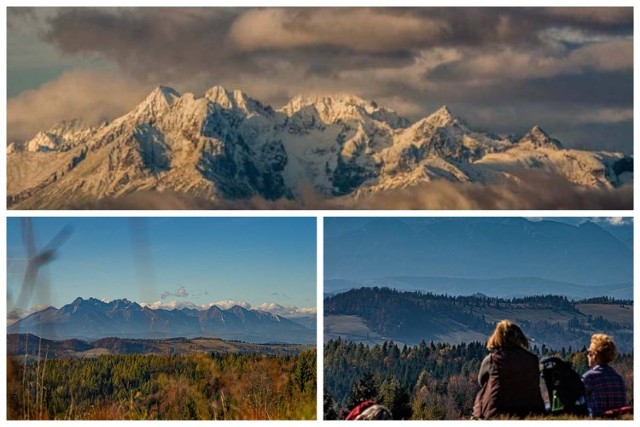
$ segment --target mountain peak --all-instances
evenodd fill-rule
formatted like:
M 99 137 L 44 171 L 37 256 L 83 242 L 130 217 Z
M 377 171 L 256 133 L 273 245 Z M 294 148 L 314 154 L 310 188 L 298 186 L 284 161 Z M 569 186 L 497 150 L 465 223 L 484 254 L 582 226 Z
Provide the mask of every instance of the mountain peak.
M 266 108 L 258 101 L 252 98 L 240 90 L 236 89 L 231 91 L 219 85 L 215 85 L 205 92 L 204 97 L 211 102 L 219 105 L 224 109 L 241 111 L 248 115 L 253 113 L 264 114 L 268 113 L 268 108 Z
M 549 135 L 538 125 L 536 124 L 529 130 L 528 134 L 536 137 L 550 139 Z
M 172 107 L 176 99 L 180 97 L 180 93 L 176 91 L 176 90 L 166 86 L 158 86 L 153 89 L 141 103 L 125 117 L 133 118 L 137 123 L 156 120 Z
M 531 144 L 535 148 L 549 148 L 556 149 L 563 148 L 560 142 L 550 137 L 540 126 L 536 124 L 521 138 L 516 142 L 519 144 Z
M 154 88 L 143 102 L 146 103 L 164 103 L 169 106 L 173 105 L 175 99 L 181 97 L 180 93 L 171 87 L 161 85 Z
M 338 94 L 303 96 L 299 95 L 292 98 L 281 110 L 290 117 L 299 114 L 303 114 L 317 116 L 323 123 L 332 124 L 340 121 L 349 120 L 354 120 L 358 121 L 366 118 L 385 123 L 392 128 L 400 128 L 408 126 L 408 120 L 400 116 L 393 110 L 382 108 L 374 101 L 367 101 L 353 94 L 345 93 L 336 93 Z
M 436 127 L 443 127 L 448 126 L 455 123 L 459 121 L 452 113 L 448 106 L 444 105 L 437 110 L 426 118 L 427 122 Z
M 367 103 L 360 98 L 354 95 L 343 93 L 339 93 L 334 95 L 318 95 L 306 96 L 298 95 L 292 98 L 282 109 L 290 116 L 308 107 L 312 107 L 322 116 L 330 120 L 334 120 L 346 114 L 353 115 L 355 109 L 364 107 Z
M 153 89 L 149 96 L 160 96 L 164 97 L 167 102 L 171 104 L 175 98 L 180 97 L 180 93 L 176 90 L 172 88 L 167 86 L 159 85 Z
M 225 108 L 232 108 L 233 106 L 232 101 L 233 97 L 229 91 L 224 87 L 219 85 L 215 85 L 205 92 L 205 98 L 211 101 L 220 105 Z

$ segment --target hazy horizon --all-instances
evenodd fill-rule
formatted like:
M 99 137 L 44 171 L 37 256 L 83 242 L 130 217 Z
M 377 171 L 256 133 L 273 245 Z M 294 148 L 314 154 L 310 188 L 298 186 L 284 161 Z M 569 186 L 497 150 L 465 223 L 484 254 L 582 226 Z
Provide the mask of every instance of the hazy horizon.
M 501 297 L 552 294 L 569 296 L 575 299 L 600 296 L 610 296 L 624 299 L 633 297 L 633 218 L 562 218 L 440 217 L 436 218 L 402 217 L 366 217 L 334 218 L 326 217 L 324 227 L 324 275 L 326 292 L 364 286 L 388 287 L 405 290 L 419 290 L 452 295 L 469 295 L 477 293 Z

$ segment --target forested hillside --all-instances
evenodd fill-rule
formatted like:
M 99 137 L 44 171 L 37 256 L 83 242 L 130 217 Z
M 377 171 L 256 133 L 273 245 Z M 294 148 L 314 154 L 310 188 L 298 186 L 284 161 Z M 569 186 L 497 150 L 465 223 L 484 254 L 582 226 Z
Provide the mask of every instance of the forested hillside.
M 338 339 L 328 341 L 324 347 L 324 419 L 343 419 L 348 411 L 362 401 L 371 399 L 383 404 L 391 409 L 394 419 L 461 419 L 470 417 L 475 396 L 479 389 L 477 375 L 480 364 L 487 353 L 484 343 L 454 344 L 422 342 L 415 346 L 399 346 L 391 341 L 373 346 Z M 576 371 L 583 374 L 587 369 L 586 352 L 567 349 L 559 351 L 534 346 L 533 351 L 541 356 L 556 355 L 572 362 Z M 627 354 L 619 356 L 612 366 L 624 377 L 629 402 L 633 403 L 633 354 Z
M 440 342 L 459 343 L 486 340 L 498 320 L 507 319 L 517 322 L 535 345 L 559 349 L 572 347 L 576 349 L 588 344 L 591 335 L 596 332 L 604 332 L 613 336 L 621 351 L 628 352 L 633 350 L 633 302 L 629 300 L 618 300 L 605 297 L 573 301 L 564 296 L 546 295 L 517 298 L 493 298 L 482 295 L 464 296 L 452 296 L 418 292 L 403 292 L 387 288 L 374 287 L 354 289 L 325 299 L 325 339 L 341 337 L 351 340 L 373 344 L 389 340 L 410 344 L 417 344 L 424 340 Z M 361 320 L 358 331 L 354 331 L 346 321 Z
M 151 420 L 236 419 L 316 419 L 316 350 L 293 356 L 215 354 L 203 354 L 162 356 L 158 355 L 112 355 L 89 358 L 48 360 L 44 358 L 22 364 L 15 358 L 8 358 L 7 417 L 11 419 L 143 419 Z

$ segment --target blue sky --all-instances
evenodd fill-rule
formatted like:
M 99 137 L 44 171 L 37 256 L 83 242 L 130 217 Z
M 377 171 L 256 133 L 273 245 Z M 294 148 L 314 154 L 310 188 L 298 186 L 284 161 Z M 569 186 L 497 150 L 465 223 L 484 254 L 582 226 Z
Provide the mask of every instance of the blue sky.
M 39 272 L 37 287 L 27 308 L 43 305 L 60 306 L 71 302 L 78 297 L 110 300 L 123 298 L 155 306 L 180 306 L 192 304 L 204 306 L 214 303 L 222 305 L 240 302 L 247 306 L 264 309 L 290 316 L 314 312 L 316 304 L 316 218 L 94 218 L 32 218 L 36 247 L 41 250 L 66 224 L 74 230 L 68 240 L 60 247 L 55 260 Z M 21 222 L 20 218 L 7 218 L 8 296 L 15 302 L 22 284 L 26 263 L 26 251 L 22 241 Z

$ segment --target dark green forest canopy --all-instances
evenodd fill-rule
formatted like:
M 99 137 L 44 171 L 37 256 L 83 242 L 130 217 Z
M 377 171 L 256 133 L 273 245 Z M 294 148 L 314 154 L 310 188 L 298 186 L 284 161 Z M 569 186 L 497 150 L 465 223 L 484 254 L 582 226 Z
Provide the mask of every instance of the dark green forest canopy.
M 395 415 L 393 419 L 455 419 L 468 418 L 471 413 L 474 398 L 479 389 L 477 375 L 481 361 L 488 353 L 484 343 L 476 342 L 465 344 L 430 343 L 422 342 L 416 346 L 401 345 L 391 342 L 370 346 L 341 339 L 327 341 L 324 347 L 324 408 L 325 418 L 337 417 L 344 418 L 346 412 L 362 400 L 372 399 L 387 405 Z M 578 373 L 584 373 L 588 368 L 585 352 L 572 349 L 553 350 L 546 347 L 534 347 L 533 351 L 540 356 L 556 355 L 571 362 Z M 628 401 L 633 403 L 633 354 L 622 354 L 612 365 L 625 379 Z

